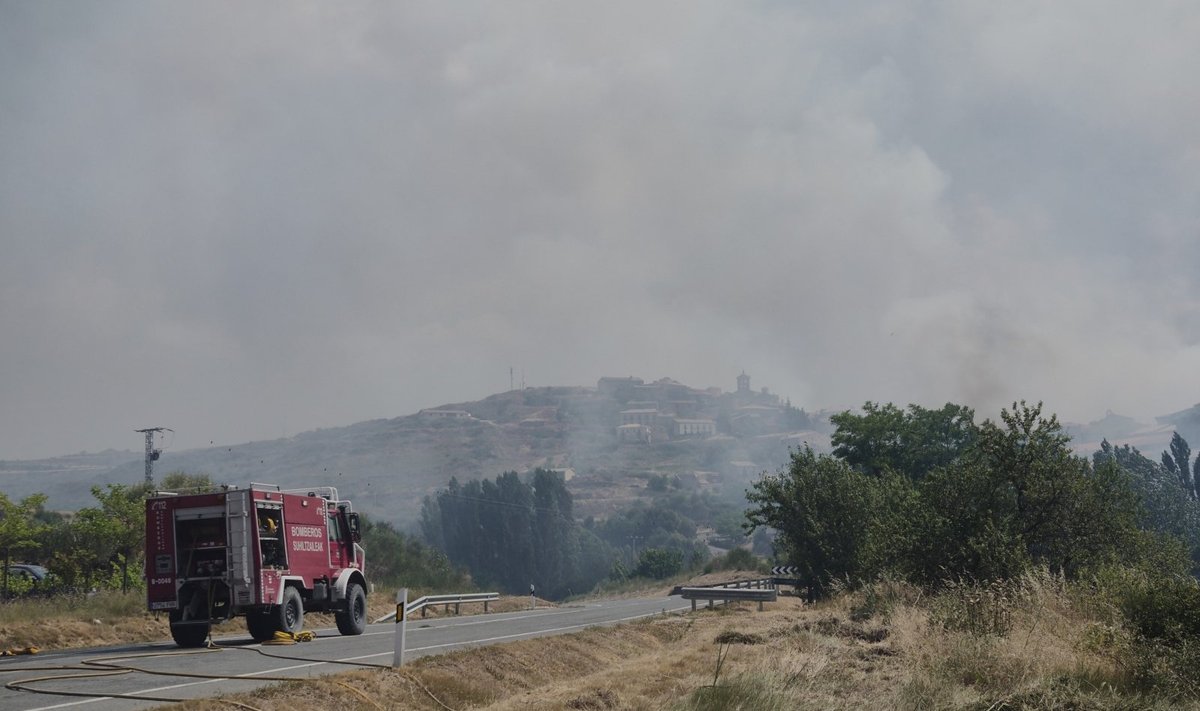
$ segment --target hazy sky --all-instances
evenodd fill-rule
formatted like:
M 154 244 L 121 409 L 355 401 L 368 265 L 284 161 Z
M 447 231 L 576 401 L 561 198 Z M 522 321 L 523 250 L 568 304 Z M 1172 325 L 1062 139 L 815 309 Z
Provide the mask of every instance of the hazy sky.
M 1168 1 L 854 2 L 72 2 L 0 0 L 0 460 L 141 446 L 135 427 L 172 426 L 176 449 L 271 438 L 485 396 L 508 388 L 510 365 L 531 385 L 591 385 L 601 375 L 635 375 L 731 389 L 740 370 L 807 409 L 854 407 L 866 400 L 970 404 L 989 417 L 1013 399 L 1043 400 L 1065 420 L 1096 420 L 1108 409 L 1145 419 L 1200 402 L 1200 4 Z

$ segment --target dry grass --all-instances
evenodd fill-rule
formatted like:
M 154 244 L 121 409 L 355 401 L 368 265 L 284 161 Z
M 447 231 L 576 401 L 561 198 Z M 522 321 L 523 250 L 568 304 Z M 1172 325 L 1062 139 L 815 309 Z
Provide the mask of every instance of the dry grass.
M 43 650 L 110 644 L 145 642 L 170 638 L 165 616 L 159 619 L 144 610 L 145 603 L 142 595 L 108 592 L 90 596 L 64 596 L 51 598 L 14 600 L 0 605 L 0 649 L 35 646 Z

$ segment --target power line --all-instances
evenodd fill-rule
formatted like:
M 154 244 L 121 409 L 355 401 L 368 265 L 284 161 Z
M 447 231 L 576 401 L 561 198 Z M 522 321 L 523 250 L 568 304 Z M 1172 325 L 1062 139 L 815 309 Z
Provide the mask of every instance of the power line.
M 552 514 L 567 522 L 576 523 L 575 519 L 566 517 L 557 509 L 553 509 L 535 506 L 531 504 L 526 505 L 503 501 L 470 496 L 443 491 L 437 494 L 437 498 L 439 501 L 443 498 L 457 499 L 467 501 L 472 501 L 500 506 L 507 506 L 524 510 L 541 511 Z

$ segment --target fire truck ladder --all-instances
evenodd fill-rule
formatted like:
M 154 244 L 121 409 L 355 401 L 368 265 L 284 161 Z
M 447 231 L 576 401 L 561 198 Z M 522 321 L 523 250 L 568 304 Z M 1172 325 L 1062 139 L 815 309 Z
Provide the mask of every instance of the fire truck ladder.
M 251 546 L 252 540 L 250 527 L 254 524 L 251 515 L 251 498 L 249 491 L 229 491 L 226 497 L 226 511 L 228 523 L 228 532 L 227 563 L 232 585 L 232 598 L 235 604 L 249 604 L 252 600 L 251 558 L 252 554 Z

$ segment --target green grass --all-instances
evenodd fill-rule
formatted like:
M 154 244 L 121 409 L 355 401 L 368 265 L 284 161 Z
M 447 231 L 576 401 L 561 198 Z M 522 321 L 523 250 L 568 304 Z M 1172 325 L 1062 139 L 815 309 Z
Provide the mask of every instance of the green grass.
M 790 704 L 787 696 L 775 689 L 760 675 L 745 674 L 713 686 L 698 687 L 684 700 L 675 707 L 679 711 L 773 711 L 793 708 Z

